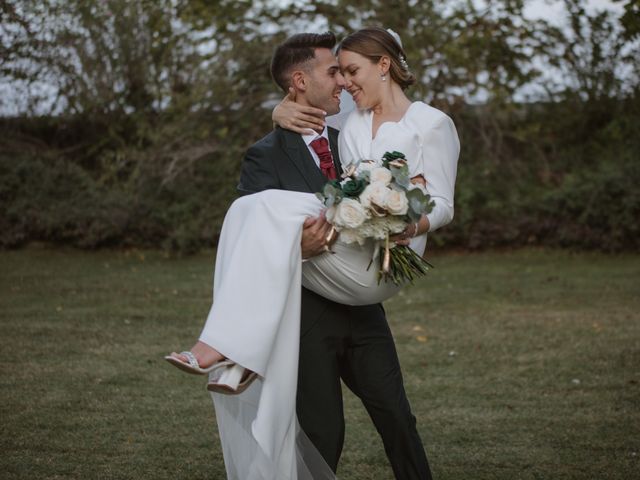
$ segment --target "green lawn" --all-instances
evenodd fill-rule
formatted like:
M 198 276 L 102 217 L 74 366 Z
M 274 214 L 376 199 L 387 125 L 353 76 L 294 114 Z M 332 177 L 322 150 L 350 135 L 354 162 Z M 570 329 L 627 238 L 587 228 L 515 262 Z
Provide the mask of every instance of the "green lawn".
M 537 250 L 473 254 L 433 252 L 430 258 L 437 267 L 430 275 L 386 304 L 404 370 L 407 389 L 436 479 L 640 479 L 640 255 L 609 255 Z M 157 252 L 85 252 L 32 249 L 0 253 L 0 369 L 2 374 L 0 471 L 2 479 L 224 479 L 224 470 L 216 436 L 215 419 L 203 378 L 184 375 L 161 360 L 164 353 L 190 345 L 200 330 L 210 302 L 213 252 L 175 260 Z M 347 437 L 339 474 L 342 480 L 392 479 L 379 439 L 358 400 L 349 394 L 346 399 Z

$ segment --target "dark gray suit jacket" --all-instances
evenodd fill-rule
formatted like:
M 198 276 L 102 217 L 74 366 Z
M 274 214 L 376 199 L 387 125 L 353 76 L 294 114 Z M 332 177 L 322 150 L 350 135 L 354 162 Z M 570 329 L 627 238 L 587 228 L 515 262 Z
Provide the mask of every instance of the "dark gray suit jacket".
M 302 137 L 297 133 L 277 127 L 275 130 L 250 147 L 246 154 L 243 162 L 238 190 L 240 194 L 244 195 L 268 189 L 277 189 L 313 193 L 320 191 L 327 180 L 315 163 Z M 331 150 L 337 173 L 341 172 L 337 145 L 338 131 L 330 127 L 328 131 Z

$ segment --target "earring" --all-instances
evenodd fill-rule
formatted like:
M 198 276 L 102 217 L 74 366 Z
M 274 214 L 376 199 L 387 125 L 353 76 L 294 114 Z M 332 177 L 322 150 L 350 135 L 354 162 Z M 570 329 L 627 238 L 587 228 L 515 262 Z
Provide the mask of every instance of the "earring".
M 381 79 L 383 82 L 386 81 L 386 76 L 385 74 L 381 74 Z

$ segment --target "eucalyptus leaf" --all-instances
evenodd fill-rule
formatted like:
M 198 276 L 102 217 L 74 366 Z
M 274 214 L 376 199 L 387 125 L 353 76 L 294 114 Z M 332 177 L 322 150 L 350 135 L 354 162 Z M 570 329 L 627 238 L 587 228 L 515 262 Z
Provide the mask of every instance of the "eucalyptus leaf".
M 430 196 L 417 188 L 415 188 L 406 192 L 409 208 L 408 215 L 413 221 L 417 221 L 421 216 L 423 214 L 429 213 L 432 209 L 434 204 L 431 200 Z
M 408 167 L 406 166 L 400 167 L 402 168 L 393 167 L 392 166 L 390 170 L 394 179 L 396 183 L 400 185 L 406 189 L 408 189 L 411 183 L 410 180 Z

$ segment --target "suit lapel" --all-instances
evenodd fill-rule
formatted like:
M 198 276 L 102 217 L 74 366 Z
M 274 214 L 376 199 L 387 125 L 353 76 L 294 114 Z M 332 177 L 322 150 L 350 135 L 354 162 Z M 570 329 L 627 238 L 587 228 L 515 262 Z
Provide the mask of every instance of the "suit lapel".
M 338 139 L 339 131 L 332 128 L 328 128 L 328 133 L 330 145 L 331 152 L 333 157 L 334 165 L 339 179 L 342 172 L 341 162 L 339 156 L 338 143 Z
M 289 158 L 290 161 L 303 177 L 308 186 L 310 192 L 316 192 L 321 190 L 327 180 L 318 168 L 301 136 L 298 134 L 288 130 L 278 128 L 282 137 L 284 150 Z M 331 147 L 333 153 L 333 144 Z

